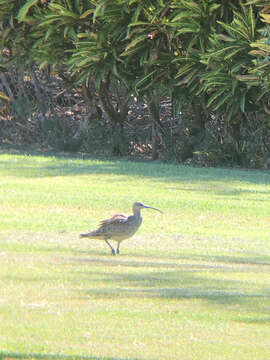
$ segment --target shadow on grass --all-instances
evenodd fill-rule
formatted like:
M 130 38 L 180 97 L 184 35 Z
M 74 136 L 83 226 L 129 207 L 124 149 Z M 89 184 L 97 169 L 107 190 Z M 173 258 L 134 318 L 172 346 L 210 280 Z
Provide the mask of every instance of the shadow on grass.
M 32 353 L 10 352 L 1 352 L 0 350 L 0 360 L 17 359 L 21 359 L 21 360 L 25 359 L 38 360 L 51 360 L 49 359 L 56 360 L 141 360 L 137 358 L 123 358 L 107 357 L 85 356 L 70 355 L 54 354 L 46 354 Z
M 173 268 L 181 266 L 200 269 L 216 269 L 221 268 L 226 270 L 226 266 L 231 265 L 250 265 L 250 270 L 254 271 L 254 265 L 262 266 L 261 270 L 267 270 L 268 266 L 270 272 L 270 256 L 268 255 L 253 254 L 240 256 L 218 255 L 211 255 L 187 253 L 181 255 L 169 256 L 166 253 L 163 257 L 161 254 L 156 255 L 152 253 L 148 255 L 144 253 L 134 253 L 126 255 L 129 259 L 125 260 L 125 255 L 114 257 L 108 255 L 108 257 L 100 257 L 108 254 L 105 252 L 98 252 L 77 250 L 72 253 L 88 255 L 92 257 L 74 258 L 69 260 L 92 263 L 95 265 L 105 266 L 103 265 L 117 266 L 121 265 L 129 267 L 164 267 Z M 181 260 L 185 260 L 192 261 L 192 264 L 188 264 L 180 263 Z M 207 262 L 207 264 L 198 264 L 198 262 Z M 237 271 L 243 271 L 239 267 Z M 134 257 L 134 261 L 130 259 Z M 151 262 L 147 260 L 151 258 Z M 248 270 L 246 267 L 244 271 Z M 144 260 L 140 260 L 141 257 Z
M 106 274 L 106 279 L 104 279 L 104 273 L 95 273 L 96 277 L 91 274 L 89 280 L 92 286 L 96 282 L 101 281 L 108 285 L 103 288 L 92 287 L 87 289 L 83 289 L 82 292 L 90 296 L 112 298 L 123 297 L 132 298 L 136 297 L 174 299 L 201 299 L 222 304 L 235 304 L 233 303 L 243 304 L 250 301 L 254 303 L 261 299 L 268 300 L 270 305 L 270 298 L 265 287 L 260 287 L 256 289 L 247 286 L 247 280 L 233 280 L 208 277 L 208 278 L 198 274 L 198 270 L 193 270 L 177 270 L 157 272 L 152 273 L 144 272 L 139 274 L 133 273 L 116 273 Z
M 85 282 L 86 287 L 77 291 L 75 297 L 84 298 L 112 299 L 123 298 L 136 298 L 141 299 L 145 298 L 174 299 L 197 299 L 218 307 L 222 307 L 234 315 L 234 321 L 240 321 L 239 316 L 243 320 L 246 314 L 250 314 L 246 321 L 251 323 L 251 314 L 254 324 L 267 324 L 269 317 L 270 296 L 268 283 L 257 283 L 253 275 L 258 272 L 258 278 L 261 272 L 270 272 L 270 263 L 258 262 L 257 258 L 243 259 L 225 256 L 215 257 L 202 256 L 204 264 L 197 261 L 186 263 L 175 261 L 160 261 L 156 258 L 152 261 L 147 259 L 131 260 L 113 258 L 109 259 L 86 258 L 74 260 L 84 264 L 81 271 L 77 268 L 79 276 Z M 106 271 L 97 269 L 96 266 L 104 267 Z M 137 272 L 138 266 L 143 271 Z M 105 286 L 99 287 L 101 281 Z M 84 266 L 89 262 L 89 268 Z M 86 286 L 89 281 L 90 287 Z M 250 279 L 248 274 L 252 274 Z M 215 263 L 219 261 L 223 263 Z
M 257 265 L 262 266 L 262 271 L 265 267 L 269 267 L 269 272 L 270 270 L 270 256 L 268 255 L 251 254 L 249 255 L 246 254 L 242 256 L 217 255 L 206 255 L 202 254 L 198 255 L 190 253 L 190 254 L 186 253 L 186 254 L 180 256 L 179 259 L 185 260 L 189 260 L 191 259 L 199 261 L 205 261 L 213 263 L 219 263 L 235 265 L 251 265 L 249 266 Z M 241 268 L 238 269 L 241 271 Z
M 240 323 L 263 325 L 269 325 L 270 323 L 270 316 L 266 316 L 261 318 L 251 317 L 243 318 L 239 318 L 238 321 Z
M 2 162 L 2 169 L 0 173 L 15 176 L 32 178 L 61 176 L 97 174 L 101 175 L 110 174 L 157 179 L 166 179 L 168 183 L 172 181 L 189 181 L 201 183 L 203 181 L 244 181 L 256 184 L 270 184 L 270 171 L 251 171 L 238 169 L 206 168 L 196 168 L 175 164 L 160 163 L 145 161 L 128 161 L 128 159 L 109 158 L 91 158 L 80 156 L 75 156 L 51 153 L 30 153 L 23 151 L 17 151 L 14 156 L 14 161 L 6 160 Z M 235 194 L 235 190 L 232 187 L 228 188 L 216 189 L 223 194 Z M 169 190 L 184 190 L 179 188 L 172 188 Z M 197 191 L 206 191 L 203 187 Z M 236 190 L 241 193 L 246 191 Z M 185 189 L 187 191 L 191 190 Z

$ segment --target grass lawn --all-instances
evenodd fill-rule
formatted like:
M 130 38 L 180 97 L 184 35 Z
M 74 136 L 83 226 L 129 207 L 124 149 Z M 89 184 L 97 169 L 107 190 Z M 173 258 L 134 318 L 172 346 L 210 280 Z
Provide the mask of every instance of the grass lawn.
M 125 360 L 213 360 L 270 360 L 270 172 L 222 169 L 194 168 L 170 164 L 47 156 L 2 153 L 0 158 L 0 359 Z M 139 201 L 162 210 L 165 214 L 143 209 L 143 224 L 134 237 L 122 243 L 119 256 L 111 257 L 109 247 L 102 241 L 78 238 L 79 233 L 94 229 L 100 221 L 117 213 L 130 213 L 133 201 Z

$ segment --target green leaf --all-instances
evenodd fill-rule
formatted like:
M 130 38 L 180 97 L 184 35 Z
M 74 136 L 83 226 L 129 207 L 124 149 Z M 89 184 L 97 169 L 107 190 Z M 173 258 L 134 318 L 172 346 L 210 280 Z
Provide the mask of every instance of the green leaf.
M 268 92 L 268 97 L 270 92 L 270 91 L 269 87 L 268 89 L 266 89 L 259 94 L 257 98 L 257 101 L 260 101 Z
M 50 35 L 54 33 L 54 29 L 52 27 L 48 27 L 48 30 L 47 31 L 44 39 L 45 39 L 46 42 L 50 36 Z
M 216 10 L 221 7 L 221 4 L 212 4 L 214 5 L 210 5 L 209 10 L 210 15 L 212 15 L 212 13 Z
M 250 28 L 252 40 L 254 39 L 255 33 L 255 21 L 254 16 L 251 5 L 249 11 L 249 18 Z
M 234 27 L 231 25 L 224 23 L 220 21 L 217 21 L 217 23 L 218 23 L 226 29 L 231 36 L 232 33 L 237 34 L 241 36 L 242 39 L 243 37 L 243 32 L 238 28 Z
M 224 93 L 224 89 L 223 89 L 216 91 L 209 99 L 207 105 L 207 107 L 210 107 L 214 101 Z
M 47 67 L 49 65 L 48 61 L 43 61 L 39 66 L 40 70 L 42 70 L 42 69 Z
M 240 100 L 240 108 L 243 113 L 245 112 L 245 108 L 246 96 L 246 92 L 245 92 L 241 95 Z
M 263 22 L 270 23 L 270 14 L 266 14 L 262 13 L 261 15 L 262 19 Z
M 59 4 L 51 3 L 50 6 L 50 10 L 51 8 L 54 12 L 58 13 L 58 15 L 56 14 L 52 16 L 59 16 L 59 13 L 61 16 L 70 17 L 76 19 L 80 18 L 79 17 L 75 12 L 67 10 L 65 7 Z
M 136 92 L 138 91 L 138 87 L 140 86 L 150 77 L 157 71 L 155 70 L 153 70 L 153 71 L 137 81 L 135 85 L 135 88 Z
M 138 21 L 133 23 L 132 23 L 128 25 L 129 27 L 138 26 L 145 25 L 149 26 L 153 25 L 148 22 Z
M 8 102 L 9 98 L 5 93 L 1 92 L 0 93 L 0 99 L 3 100 L 7 100 Z
M 99 5 L 97 5 L 94 11 L 93 16 L 93 20 L 94 24 L 96 22 L 96 18 L 101 14 L 104 12 L 104 5 L 102 1 Z
M 193 64 L 187 64 L 185 65 L 180 67 L 179 71 L 177 72 L 176 77 L 177 78 L 184 75 L 190 71 L 192 70 L 193 66 Z
M 191 14 L 190 13 L 189 11 L 181 11 L 180 13 L 176 15 L 172 20 L 171 18 L 171 22 L 180 22 L 180 20 L 187 18 L 189 18 Z
M 177 83 L 178 87 L 180 85 L 187 84 L 189 85 L 193 80 L 194 82 L 194 75 L 196 75 L 198 71 L 197 69 L 193 69 L 190 73 L 185 76 L 184 79 L 183 79 L 179 82 Z
M 237 45 L 230 45 L 232 46 L 227 46 L 220 49 L 216 51 L 211 52 L 210 56 L 213 57 L 219 57 L 224 56 L 224 52 L 225 53 L 236 48 L 238 53 L 239 49 L 239 46 Z M 230 54 L 229 54 L 226 56 L 230 57 Z
M 132 48 L 133 48 L 138 44 L 148 38 L 148 34 L 145 34 L 137 37 L 132 41 L 131 41 L 125 49 L 125 51 L 120 55 L 122 56 L 126 56 Z
M 231 59 L 233 56 L 242 51 L 243 51 L 243 48 L 238 47 L 237 49 L 236 47 L 236 49 L 225 56 L 224 59 L 225 60 Z M 244 50 L 246 50 L 245 48 Z
M 217 110 L 231 97 L 231 93 L 229 91 L 229 93 L 220 99 L 221 100 L 217 102 L 213 109 L 216 111 Z
M 77 36 L 79 39 L 83 38 L 87 38 L 97 40 L 98 37 L 96 33 L 92 32 L 88 32 L 86 33 L 81 33 L 77 34 Z
M 86 11 L 80 16 L 80 19 L 84 19 L 85 18 L 91 14 L 95 13 L 94 12 L 94 10 L 92 9 L 90 9 Z
M 19 11 L 17 17 L 18 20 L 22 22 L 23 20 L 24 22 L 26 15 L 27 17 L 27 14 L 31 7 L 37 4 L 39 0 L 28 0 L 25 4 Z

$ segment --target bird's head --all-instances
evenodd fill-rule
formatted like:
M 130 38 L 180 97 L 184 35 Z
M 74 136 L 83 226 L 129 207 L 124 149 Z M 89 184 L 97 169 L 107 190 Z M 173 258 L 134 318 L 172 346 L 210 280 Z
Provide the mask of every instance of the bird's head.
M 162 213 L 162 211 L 156 208 L 145 205 L 140 202 L 135 202 L 133 205 L 133 210 L 134 212 L 139 211 L 144 208 L 147 208 L 155 210 L 161 213 Z

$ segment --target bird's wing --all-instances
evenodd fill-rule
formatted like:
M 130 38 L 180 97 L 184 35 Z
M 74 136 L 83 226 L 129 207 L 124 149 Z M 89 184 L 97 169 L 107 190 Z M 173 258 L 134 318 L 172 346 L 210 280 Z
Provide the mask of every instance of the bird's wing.
M 106 239 L 110 238 L 115 235 L 118 236 L 122 234 L 123 232 L 121 229 L 129 218 L 123 215 L 117 214 L 112 217 L 113 218 L 107 219 L 106 219 L 100 222 L 98 229 L 94 230 L 89 233 L 85 234 L 82 234 L 79 236 L 84 237 Z
M 112 218 L 109 219 L 106 219 L 100 222 L 100 227 L 104 227 L 108 225 L 120 224 L 126 222 L 127 218 L 126 216 L 119 214 L 114 215 Z
M 126 237 L 126 235 L 128 224 L 128 217 L 127 217 L 123 215 L 117 215 L 119 214 L 112 216 L 112 218 L 102 221 L 100 226 L 97 231 L 100 234 L 97 236 L 102 236 L 102 235 L 107 238 L 116 240 L 121 239 Z

